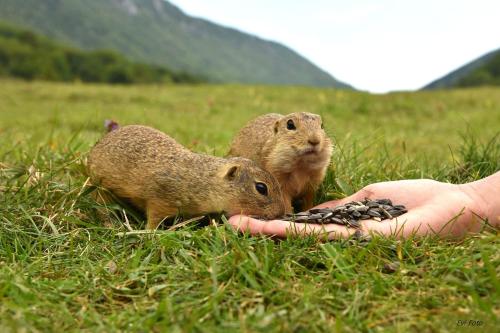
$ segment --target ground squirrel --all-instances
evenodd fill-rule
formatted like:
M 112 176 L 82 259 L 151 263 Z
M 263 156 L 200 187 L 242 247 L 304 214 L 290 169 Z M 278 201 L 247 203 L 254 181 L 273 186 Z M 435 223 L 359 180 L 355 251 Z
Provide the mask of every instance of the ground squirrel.
M 255 215 L 270 219 L 283 215 L 285 208 L 280 187 L 276 179 L 268 172 L 258 167 L 256 163 L 246 158 L 222 158 L 192 152 L 162 132 L 146 126 L 131 125 L 118 128 L 105 135 L 90 151 L 88 159 L 89 174 L 93 184 L 102 186 L 113 194 L 145 212 L 147 216 L 147 229 L 156 229 L 163 219 L 180 214 L 199 215 L 215 212 L 225 212 L 230 215 L 239 214 Z
M 287 115 L 275 114 L 266 114 L 251 121 L 237 134 L 232 143 L 228 156 L 237 156 L 249 158 L 276 177 L 281 186 L 284 197 L 287 213 L 292 212 L 292 202 L 296 202 L 300 209 L 307 210 L 313 206 L 314 194 L 323 180 L 330 161 L 332 150 L 332 143 L 324 131 L 321 117 L 315 114 L 299 112 Z

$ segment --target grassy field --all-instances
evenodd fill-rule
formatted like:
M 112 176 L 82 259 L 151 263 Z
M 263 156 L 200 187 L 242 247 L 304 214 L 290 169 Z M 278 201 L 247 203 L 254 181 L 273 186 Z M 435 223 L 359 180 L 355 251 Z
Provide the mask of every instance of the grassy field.
M 371 242 L 343 241 L 323 243 L 314 238 L 277 240 L 237 234 L 221 220 L 204 227 L 193 225 L 174 231 L 163 230 L 154 235 L 126 234 L 122 216 L 115 214 L 114 226 L 105 228 L 96 215 L 96 206 L 87 190 L 84 170 L 85 154 L 103 133 L 103 119 L 112 118 L 123 124 L 141 123 L 157 127 L 195 151 L 224 156 L 232 136 L 248 120 L 262 113 L 306 111 L 321 114 L 336 146 L 329 174 L 317 198 L 318 202 L 352 193 L 370 182 L 423 177 L 452 182 L 475 180 L 500 169 L 500 88 L 491 88 L 379 95 L 314 88 L 233 86 L 147 86 L 115 87 L 94 85 L 34 83 L 0 80 L 0 332 L 67 331 L 109 332 L 113 331 L 154 332 L 263 332 L 282 331 L 305 332 L 396 332 L 473 331 L 494 332 L 500 326 L 500 257 L 498 232 L 491 231 L 456 242 L 431 238 L 400 240 L 376 237 Z M 396 272 L 387 271 L 383 266 L 398 260 L 401 266 Z M 129 217 L 133 228 L 140 229 L 143 222 Z

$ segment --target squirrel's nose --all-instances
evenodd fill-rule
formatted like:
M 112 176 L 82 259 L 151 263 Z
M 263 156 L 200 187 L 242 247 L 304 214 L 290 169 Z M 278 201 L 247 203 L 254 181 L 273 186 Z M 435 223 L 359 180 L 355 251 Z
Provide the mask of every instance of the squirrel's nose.
M 308 139 L 308 143 L 312 145 L 313 146 L 315 146 L 319 144 L 320 142 L 319 138 L 315 137 L 311 138 Z

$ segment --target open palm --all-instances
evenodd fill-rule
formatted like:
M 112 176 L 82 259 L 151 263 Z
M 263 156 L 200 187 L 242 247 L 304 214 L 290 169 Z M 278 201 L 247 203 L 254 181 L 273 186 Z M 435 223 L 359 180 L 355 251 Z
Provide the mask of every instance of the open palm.
M 321 204 L 316 208 L 334 207 L 355 200 L 388 198 L 392 200 L 394 204 L 401 204 L 407 206 L 408 212 L 396 218 L 380 222 L 373 220 L 363 220 L 361 227 L 362 232 L 373 232 L 385 235 L 395 235 L 401 237 L 405 237 L 413 234 L 418 235 L 436 234 L 450 236 L 461 236 L 465 233 L 479 231 L 484 224 L 479 216 L 484 216 L 483 210 L 473 191 L 466 185 L 458 185 L 443 183 L 431 180 L 422 179 L 420 180 L 406 180 L 376 183 L 367 186 L 358 192 L 346 198 Z M 229 222 L 235 227 L 244 231 L 248 231 L 252 234 L 265 234 L 283 237 L 290 233 L 303 234 L 325 234 L 331 239 L 351 236 L 356 230 L 334 224 L 321 225 L 317 224 L 308 224 L 278 220 L 264 221 L 239 215 L 230 218 Z

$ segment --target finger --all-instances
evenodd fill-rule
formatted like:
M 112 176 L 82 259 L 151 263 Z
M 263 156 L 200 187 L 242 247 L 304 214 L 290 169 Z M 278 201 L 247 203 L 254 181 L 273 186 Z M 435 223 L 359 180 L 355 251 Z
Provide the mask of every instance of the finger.
M 239 231 L 247 231 L 253 235 L 258 235 L 260 234 L 276 236 L 284 238 L 289 235 L 302 236 L 312 235 L 325 236 L 330 239 L 350 238 L 356 231 L 356 229 L 346 227 L 333 224 L 324 224 L 326 225 L 300 223 L 288 221 L 277 220 L 265 221 L 252 218 L 242 215 L 235 215 L 230 218 L 228 222 Z

